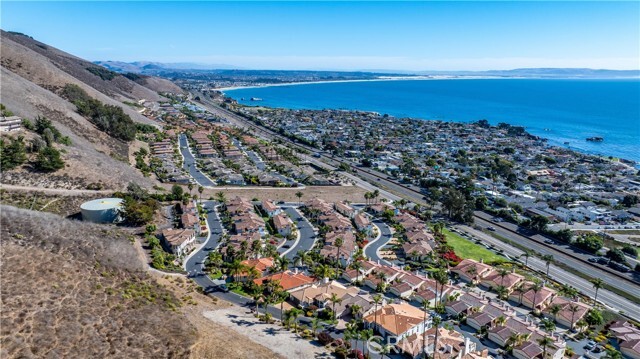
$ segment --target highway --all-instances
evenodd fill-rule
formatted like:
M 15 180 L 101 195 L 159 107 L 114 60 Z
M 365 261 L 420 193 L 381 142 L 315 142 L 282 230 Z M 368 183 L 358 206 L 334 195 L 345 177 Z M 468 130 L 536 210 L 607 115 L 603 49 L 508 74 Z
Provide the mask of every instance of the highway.
M 315 164 L 334 171 L 342 163 L 349 164 L 357 175 L 361 177 L 356 183 L 360 185 L 365 185 L 369 188 L 384 187 L 383 195 L 390 194 L 396 198 L 400 196 L 418 204 L 425 204 L 422 194 L 417 186 L 399 184 L 385 174 L 369 169 L 365 169 L 354 166 L 351 162 L 339 160 L 331 156 L 321 153 L 321 160 L 313 158 Z M 574 268 L 578 268 L 586 274 L 595 278 L 606 278 L 607 283 L 628 292 L 636 293 L 640 288 L 631 278 L 607 268 L 601 268 L 578 257 L 573 256 L 556 249 L 554 257 L 562 258 L 563 262 Z M 201 94 L 201 105 L 205 106 L 208 110 L 226 119 L 240 127 L 250 127 L 262 136 L 272 140 L 276 138 L 289 143 L 293 146 L 314 153 L 319 151 L 315 148 L 292 142 L 287 138 L 255 124 L 248 120 L 236 114 L 221 108 Z M 536 240 L 505 229 L 500 235 L 531 248 L 536 248 Z M 599 298 L 605 291 L 609 294 L 608 298 L 617 298 L 612 302 L 607 302 L 613 307 L 618 308 L 620 304 L 627 300 L 613 293 L 603 290 L 599 290 Z M 624 311 L 630 315 L 640 316 L 640 311 L 637 305 L 628 309 L 636 309 L 633 311 Z M 487 224 L 484 219 L 476 214 L 475 218 L 481 223 Z M 570 285 L 575 285 L 570 281 L 564 281 Z M 378 185 L 373 187 L 372 183 Z M 490 224 L 495 227 L 495 223 Z

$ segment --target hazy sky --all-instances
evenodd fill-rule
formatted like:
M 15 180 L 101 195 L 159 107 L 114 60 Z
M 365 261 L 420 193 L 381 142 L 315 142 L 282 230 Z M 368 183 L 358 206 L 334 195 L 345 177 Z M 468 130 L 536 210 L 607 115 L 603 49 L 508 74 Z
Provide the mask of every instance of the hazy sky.
M 640 2 L 315 2 L 309 3 L 283 2 L 10 2 L 2 0 L 1 5 L 1 29 L 23 32 L 39 40 L 89 60 L 184 62 L 231 65 L 246 68 L 271 69 L 325 69 L 464 70 L 508 69 L 523 67 L 580 67 L 622 69 L 640 69 Z

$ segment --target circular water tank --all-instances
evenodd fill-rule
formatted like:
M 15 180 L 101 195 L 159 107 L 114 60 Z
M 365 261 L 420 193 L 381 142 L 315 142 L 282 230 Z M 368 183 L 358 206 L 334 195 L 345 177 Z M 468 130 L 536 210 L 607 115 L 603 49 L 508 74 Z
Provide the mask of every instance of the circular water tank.
M 122 199 L 118 198 L 103 198 L 85 202 L 80 206 L 83 220 L 98 223 L 112 223 L 120 221 L 119 212 L 122 206 Z

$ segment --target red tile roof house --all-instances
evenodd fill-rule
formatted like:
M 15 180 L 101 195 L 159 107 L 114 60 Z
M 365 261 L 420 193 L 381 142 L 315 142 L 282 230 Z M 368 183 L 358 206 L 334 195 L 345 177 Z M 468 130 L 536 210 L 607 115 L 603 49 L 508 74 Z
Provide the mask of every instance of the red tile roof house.
M 182 257 L 194 246 L 195 242 L 195 232 L 191 229 L 166 229 L 162 231 L 162 236 L 167 245 L 171 251 L 173 253 L 178 257 Z
M 620 343 L 620 350 L 624 356 L 625 356 L 632 359 L 640 359 L 640 339 L 636 339 L 634 340 L 624 341 Z
M 271 200 L 263 200 L 261 203 L 261 207 L 262 209 L 267 215 L 270 218 L 282 212 L 282 210 L 275 205 Z
M 497 270 L 492 270 L 486 277 L 481 280 L 481 285 L 490 289 L 494 289 L 500 286 L 504 286 L 507 291 L 507 293 L 511 293 L 515 288 L 517 284 L 525 280 L 525 277 L 516 273 L 510 272 L 502 278 Z
M 274 267 L 274 259 L 270 257 L 263 257 L 265 258 L 251 259 L 245 260 L 240 262 L 248 268 L 255 268 L 258 272 L 260 278 L 268 274 L 270 268 Z M 239 273 L 236 280 L 243 282 L 247 280 L 246 273 Z
M 235 197 L 228 202 L 226 206 L 227 210 L 231 215 L 244 213 L 248 212 L 252 212 L 254 208 L 253 204 L 249 201 L 245 199 L 239 197 Z
M 585 316 L 591 307 L 585 303 L 581 302 L 576 302 L 567 298 L 556 296 L 549 304 L 543 312 L 545 316 L 555 321 L 559 324 L 569 328 Z M 555 316 L 550 312 L 554 306 L 558 306 L 560 310 Z M 572 311 L 572 306 L 576 310 Z
M 256 213 L 250 212 L 252 213 L 239 215 L 234 216 L 234 228 L 237 234 L 252 233 L 259 233 L 261 237 L 264 237 L 267 233 L 264 220 L 260 217 L 255 214 Z
M 337 202 L 334 207 L 337 212 L 349 218 L 353 218 L 354 217 L 356 213 L 355 209 L 348 204 L 344 202 Z
M 435 246 L 435 239 L 433 235 L 425 231 L 413 231 L 411 232 L 406 232 L 405 235 L 406 239 L 411 243 L 414 243 L 424 241 L 428 243 L 433 249 Z
M 400 303 L 396 304 L 389 304 L 382 307 L 363 318 L 364 323 L 367 328 L 372 328 L 376 332 L 380 333 L 385 338 L 391 336 L 397 338 L 398 340 L 414 334 L 420 334 L 432 327 L 432 320 L 430 316 L 420 309 L 407 303 Z
M 475 284 L 479 283 L 482 279 L 490 273 L 493 268 L 490 266 L 481 262 L 478 262 L 472 259 L 464 259 L 455 267 L 451 269 L 451 272 L 459 275 L 460 279 L 466 282 L 471 282 Z
M 366 215 L 362 213 L 359 213 L 355 215 L 353 219 L 357 230 L 363 232 L 367 235 L 368 235 L 372 234 L 373 230 L 373 225 L 369 219 Z
M 467 324 L 476 330 L 480 330 L 483 328 L 487 328 L 492 327 L 495 323 L 497 318 L 502 317 L 507 318 L 516 314 L 514 309 L 506 304 L 502 304 L 494 301 L 488 303 L 477 312 L 469 314 L 466 319 Z
M 401 271 L 388 266 L 380 266 L 370 273 L 366 278 L 364 282 L 365 285 L 372 289 L 377 289 L 379 283 L 383 282 L 386 284 L 390 283 L 397 278 L 398 278 L 405 274 Z M 384 274 L 384 280 L 381 280 L 378 275 L 380 273 Z
M 537 293 L 530 289 L 530 285 L 531 284 L 527 283 L 522 291 L 522 292 L 516 289 L 509 295 L 509 299 L 517 303 L 519 303 L 528 308 L 537 310 L 541 310 L 548 306 L 556 294 L 556 291 L 547 287 L 543 287 Z
M 351 283 L 357 281 L 362 280 L 368 275 L 376 268 L 380 266 L 380 265 L 372 261 L 361 261 L 362 267 L 364 267 L 360 270 L 352 269 L 348 269 L 343 272 L 342 278 L 346 280 Z
M 272 219 L 275 229 L 277 233 L 285 237 L 292 233 L 293 227 L 293 223 L 290 218 L 283 213 L 275 215 Z
M 287 270 L 287 271 L 279 273 L 274 274 L 260 278 L 254 280 L 254 283 L 260 285 L 268 280 L 274 281 L 278 281 L 281 286 L 284 290 L 289 291 L 301 288 L 312 284 L 316 282 L 314 278 L 307 276 L 302 273 L 297 273 Z
M 608 325 L 609 334 L 616 339 L 620 347 L 621 352 L 626 356 L 633 359 L 640 359 L 640 329 L 633 324 L 627 321 L 615 321 Z
M 423 343 L 424 335 L 414 334 L 403 339 L 396 344 L 396 347 L 403 353 L 411 358 L 416 359 L 424 357 L 423 347 L 425 347 L 428 355 L 434 359 L 462 359 L 472 354 L 486 358 L 488 357 L 488 352 L 484 354 L 476 352 L 476 344 L 457 331 L 439 327 L 438 329 L 438 342 L 437 351 L 434 353 L 436 346 L 434 345 L 436 328 L 430 328 L 426 333 L 426 346 Z
M 426 242 L 417 242 L 415 243 L 405 243 L 401 246 L 405 257 L 412 260 L 419 260 L 428 256 L 434 249 Z
M 197 216 L 193 214 L 189 213 L 183 213 L 181 216 L 181 221 L 182 227 L 186 229 L 191 229 L 195 231 L 193 232 L 200 233 L 200 222 Z
M 441 297 L 444 302 L 448 296 L 452 295 L 460 291 L 457 287 L 446 285 L 443 288 L 438 284 L 436 289 L 436 282 L 430 279 L 420 287 L 416 292 L 413 297 L 413 299 L 420 303 L 427 301 L 431 307 L 435 306 L 437 300 Z
M 471 308 L 475 308 L 479 310 L 485 306 L 488 302 L 487 298 L 482 294 L 477 294 L 473 292 L 466 292 L 460 296 L 457 300 L 448 302 L 445 305 L 445 309 L 447 313 L 453 317 L 458 317 L 458 316 L 467 314 L 475 309 Z
M 542 347 L 538 344 L 537 339 L 526 341 L 519 346 L 513 349 L 513 356 L 518 359 L 539 359 L 544 351 Z M 547 356 L 556 359 L 563 359 L 566 348 L 566 344 L 564 342 L 557 340 L 552 345 L 547 347 Z

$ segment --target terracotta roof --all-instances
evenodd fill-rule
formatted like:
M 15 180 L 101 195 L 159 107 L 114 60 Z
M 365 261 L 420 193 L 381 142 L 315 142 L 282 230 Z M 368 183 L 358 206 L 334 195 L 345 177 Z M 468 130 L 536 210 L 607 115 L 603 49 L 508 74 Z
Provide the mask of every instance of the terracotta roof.
M 292 222 L 287 216 L 281 213 L 273 217 L 273 222 L 276 229 L 280 229 L 285 228 L 289 226 L 291 226 Z
M 400 303 L 398 304 L 389 304 L 368 315 L 363 320 L 367 322 L 372 323 L 377 312 L 377 323 L 387 331 L 395 335 L 399 335 L 406 332 L 423 321 L 425 317 L 425 312 L 416 307 L 406 303 Z M 426 317 L 428 320 L 429 316 L 427 313 Z
M 246 266 L 256 268 L 258 271 L 263 272 L 272 267 L 273 267 L 274 263 L 274 262 L 273 258 L 268 257 L 264 257 L 266 258 L 250 259 L 241 262 Z
M 178 246 L 180 245 L 190 238 L 195 235 L 194 231 L 190 229 L 166 229 L 161 232 L 166 241 L 172 246 Z
M 254 284 L 255 283 L 259 285 L 268 280 L 277 280 L 280 284 L 284 290 L 288 290 L 297 288 L 307 284 L 315 283 L 314 279 L 301 273 L 294 273 L 290 271 L 286 271 L 284 272 L 278 273 L 254 280 Z

